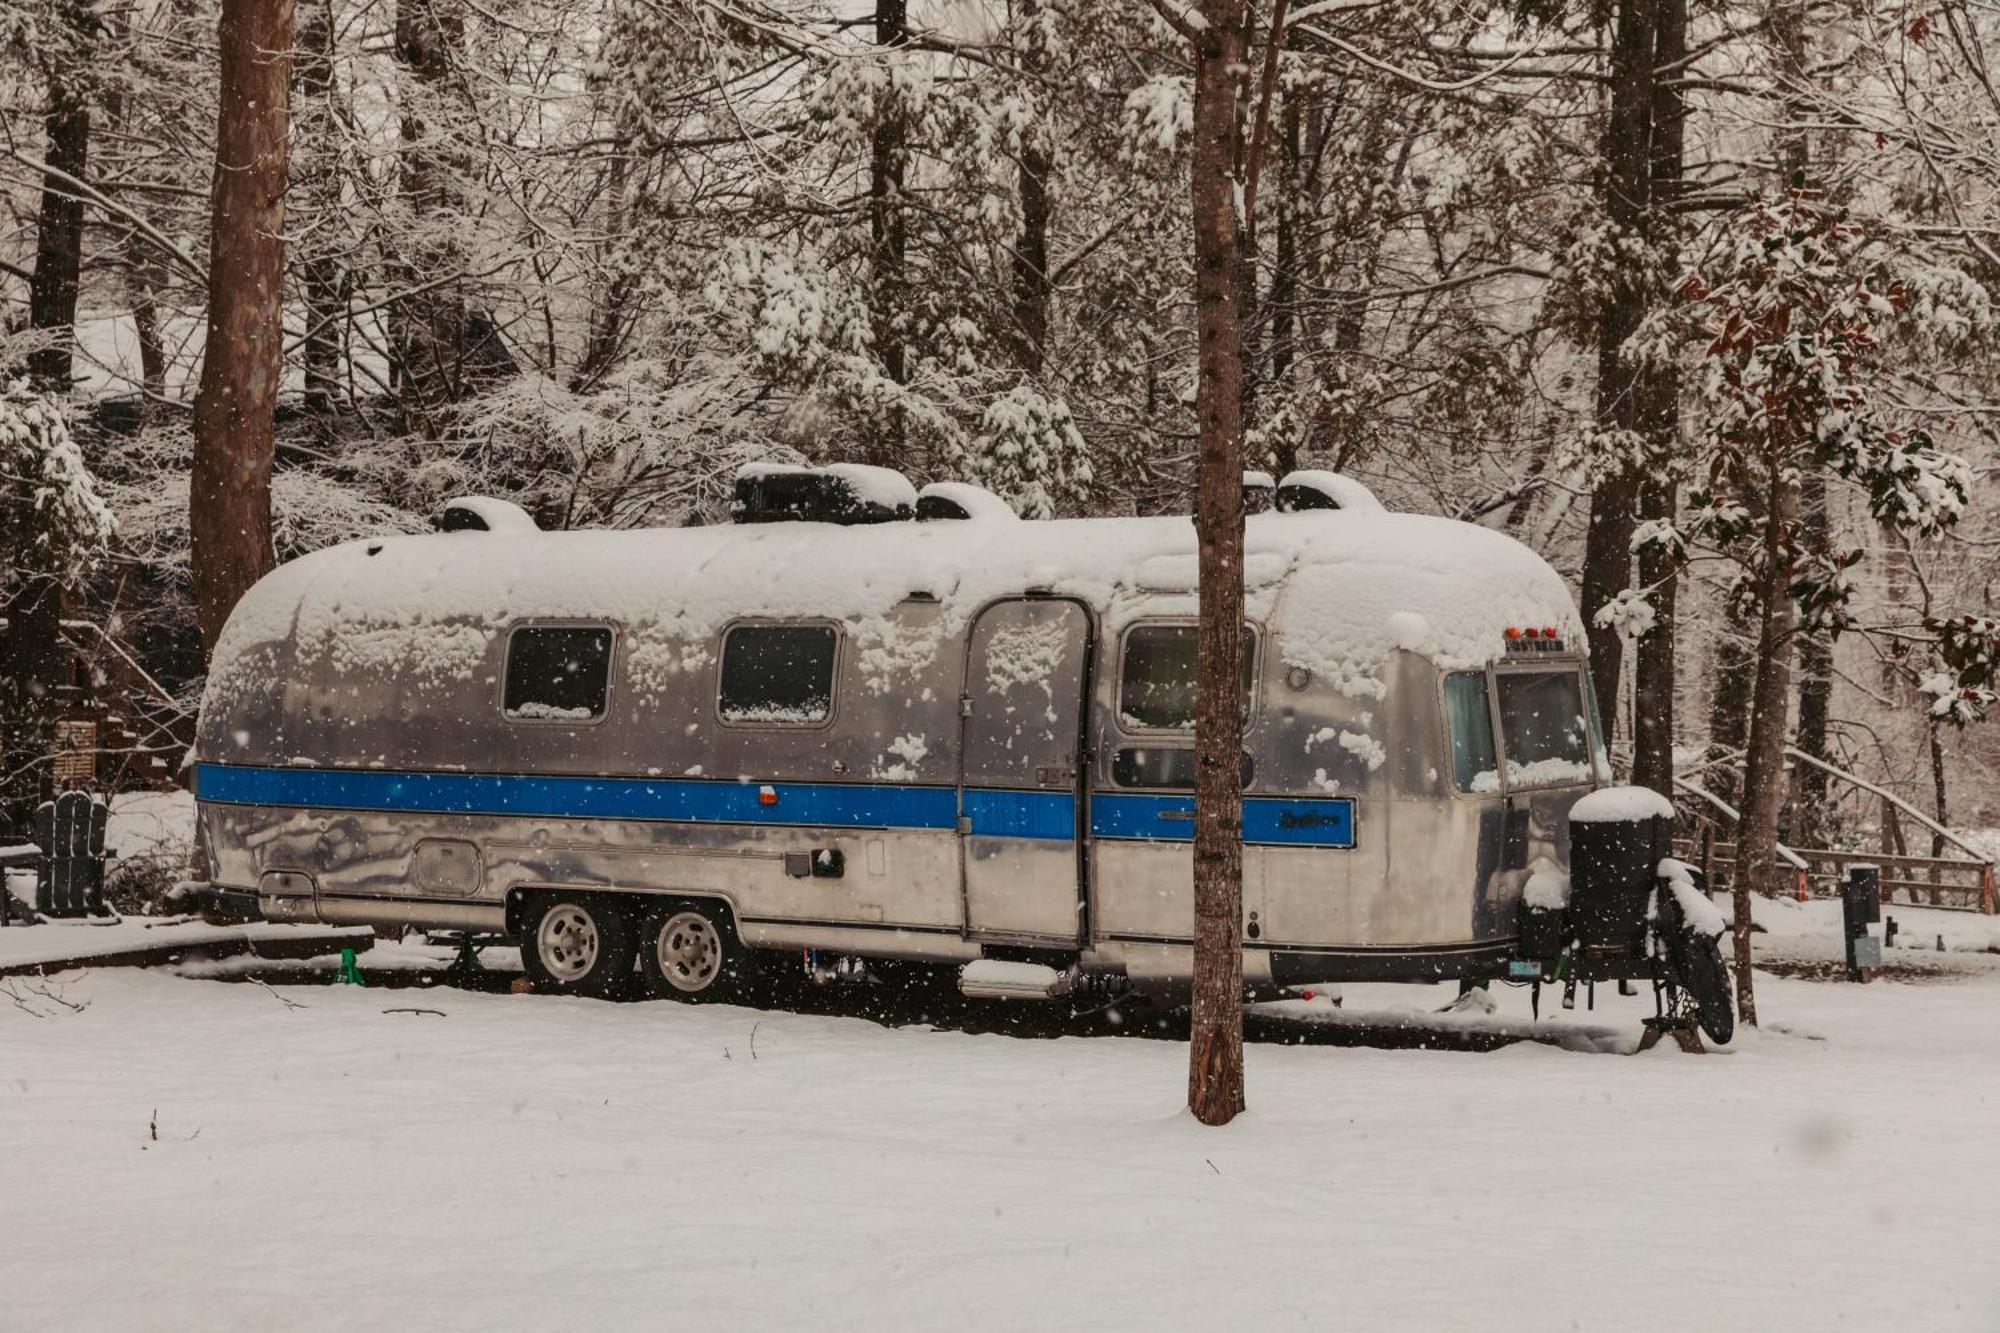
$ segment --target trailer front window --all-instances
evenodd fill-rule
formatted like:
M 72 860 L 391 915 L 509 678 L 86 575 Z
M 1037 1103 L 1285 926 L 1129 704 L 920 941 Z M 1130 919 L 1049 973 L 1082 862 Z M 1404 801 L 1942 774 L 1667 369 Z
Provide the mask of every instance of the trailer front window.
M 1590 782 L 1593 774 L 1586 706 L 1578 673 L 1572 670 L 1544 672 L 1500 672 L 1495 679 L 1508 789 L 1559 787 Z M 1497 773 L 1491 786 L 1474 790 L 1498 790 Z

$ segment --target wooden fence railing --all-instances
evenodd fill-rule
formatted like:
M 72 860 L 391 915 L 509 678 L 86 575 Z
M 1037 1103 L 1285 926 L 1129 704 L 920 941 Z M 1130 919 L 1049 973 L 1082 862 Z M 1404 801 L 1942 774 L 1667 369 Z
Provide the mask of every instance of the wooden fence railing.
M 1790 847 L 1791 856 L 1805 865 L 1802 869 L 1788 863 L 1779 866 L 1780 875 L 1790 878 L 1796 890 L 1817 897 L 1837 897 L 1849 866 L 1864 864 L 1880 867 L 1883 901 L 1927 906 L 1992 913 L 1996 912 L 1994 867 L 1987 862 L 1871 852 Z M 1732 886 L 1735 868 L 1735 843 L 1685 837 L 1675 839 L 1676 855 L 1694 865 L 1710 867 L 1711 886 L 1720 890 Z

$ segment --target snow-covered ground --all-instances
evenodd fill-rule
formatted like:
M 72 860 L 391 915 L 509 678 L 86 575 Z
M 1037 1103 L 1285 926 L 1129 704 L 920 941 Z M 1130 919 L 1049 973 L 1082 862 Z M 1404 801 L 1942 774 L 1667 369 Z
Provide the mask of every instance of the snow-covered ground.
M 1081 1036 L 1039 1040 L 728 1007 L 604 1003 L 446 990 L 244 985 L 139 971 L 75 973 L 20 1005 L 0 1002 L 1 1328 L 1018 1328 L 1034 1326 L 1255 1328 L 1992 1329 L 2000 1326 L 2000 958 L 1956 953 L 1942 980 L 1862 987 L 1759 976 L 1766 1027 L 1715 1057 L 1584 1055 L 1534 1044 L 1466 1054 L 1256 1044 L 1249 1053 L 1250 1114 L 1225 1130 L 1202 1129 L 1180 1112 L 1186 1047 L 1173 1041 Z M 1433 992 L 1350 986 L 1348 1008 L 1437 1002 Z M 1603 989 L 1589 1022 L 1636 1029 L 1642 1008 Z M 1502 989 L 1500 1019 L 1525 1019 L 1524 993 Z

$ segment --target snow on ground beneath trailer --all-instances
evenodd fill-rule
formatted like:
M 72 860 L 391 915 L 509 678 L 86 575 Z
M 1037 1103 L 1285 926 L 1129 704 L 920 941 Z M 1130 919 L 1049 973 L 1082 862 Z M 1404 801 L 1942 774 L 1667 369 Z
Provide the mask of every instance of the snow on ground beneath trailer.
M 486 665 L 493 637 L 511 621 L 604 616 L 628 627 L 632 664 L 660 677 L 707 664 L 706 646 L 723 625 L 743 615 L 832 619 L 848 623 L 873 685 L 918 667 L 985 601 L 1034 589 L 1073 595 L 1103 609 L 1176 590 L 1192 605 L 1195 532 L 1185 517 L 1024 522 L 983 519 L 839 527 L 793 523 L 622 532 L 460 533 L 375 539 L 317 552 L 280 569 L 244 597 L 217 646 L 205 710 L 264 683 L 291 651 L 293 677 L 326 659 L 345 671 L 372 670 L 420 684 L 470 679 Z M 1500 533 L 1442 518 L 1377 511 L 1254 515 L 1246 526 L 1251 615 L 1269 617 L 1280 586 L 1279 639 L 1284 659 L 1356 693 L 1380 693 L 1381 664 L 1398 647 L 1420 652 L 1449 667 L 1480 665 L 1498 655 L 1509 625 L 1551 626 L 1575 643 L 1581 627 L 1562 579 L 1532 551 Z M 944 603 L 939 620 L 914 629 L 889 618 L 913 593 Z M 1162 569 L 1185 569 L 1179 589 L 1158 588 Z
M 1989 1330 L 2000 1325 L 2000 1271 L 1990 1257 L 2000 1212 L 1998 975 L 1946 985 L 1836 985 L 1759 977 L 1766 1026 L 1717 1056 L 1580 1054 L 1533 1044 L 1476 1054 L 1254 1044 L 1248 1054 L 1249 1113 L 1224 1131 L 1197 1127 L 1181 1111 L 1186 1045 L 1120 1037 L 1029 1039 L 722 1006 L 624 1005 L 448 990 L 232 985 L 143 971 L 77 973 L 0 1010 L 0 1145 L 5 1145 L 8 1236 L 0 1251 L 0 1328 L 385 1327 L 1017 1328 L 1060 1319 L 1100 1327 L 1466 1329 L 1514 1314 L 1557 1328 Z M 1635 1029 L 1645 1004 L 1601 989 L 1587 1022 Z M 1431 988 L 1349 987 L 1349 1008 L 1397 991 L 1427 1009 L 1449 996 Z M 1526 1023 L 1525 992 L 1500 990 L 1498 1019 Z

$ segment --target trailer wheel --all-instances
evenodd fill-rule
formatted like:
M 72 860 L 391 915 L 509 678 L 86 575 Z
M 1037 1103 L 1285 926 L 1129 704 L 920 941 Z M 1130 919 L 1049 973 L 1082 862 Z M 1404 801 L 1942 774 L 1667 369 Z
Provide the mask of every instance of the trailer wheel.
M 594 897 L 544 893 L 528 900 L 520 945 L 524 970 L 537 992 L 602 997 L 630 978 L 635 944 L 630 917 L 617 906 Z
M 639 935 L 641 968 L 651 993 L 685 1001 L 703 1001 L 742 991 L 753 977 L 752 955 L 741 945 L 727 911 L 716 904 L 701 901 L 668 902 L 649 909 L 643 917 Z

